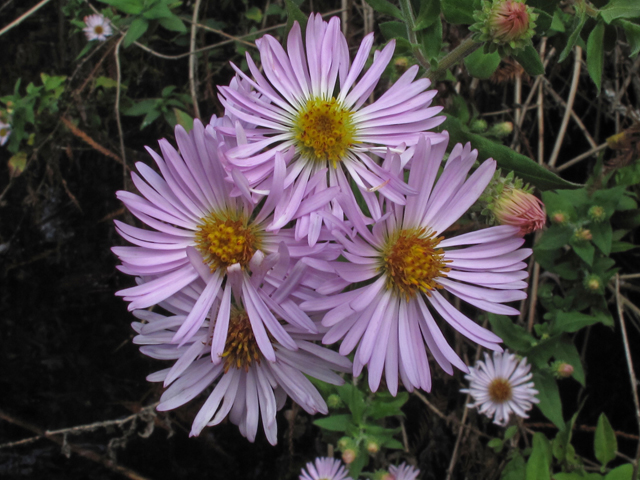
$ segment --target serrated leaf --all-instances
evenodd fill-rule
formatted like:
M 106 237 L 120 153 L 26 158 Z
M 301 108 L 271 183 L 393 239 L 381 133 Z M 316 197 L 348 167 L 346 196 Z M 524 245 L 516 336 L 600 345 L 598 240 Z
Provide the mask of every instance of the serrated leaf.
M 600 16 L 605 22 L 610 23 L 614 20 L 619 19 L 629 19 L 640 18 L 640 9 L 638 6 L 637 0 L 612 0 L 600 10 Z
M 473 0 L 441 0 L 441 8 L 446 21 L 453 24 L 462 24 L 469 25 L 475 23 L 473 16 L 474 7 Z
M 587 65 L 589 74 L 596 86 L 598 93 L 600 92 L 604 58 L 604 38 L 605 26 L 604 22 L 599 21 L 589 35 L 587 43 Z
M 137 15 L 141 13 L 144 8 L 144 3 L 140 0 L 98 0 L 101 2 L 113 6 L 119 10 L 127 14 L 133 15 Z
M 515 51 L 512 55 L 525 70 L 529 75 L 534 76 L 544 74 L 544 66 L 536 49 L 531 45 L 527 45 L 523 50 Z
M 625 464 L 611 470 L 605 477 L 605 480 L 632 480 L 633 470 L 633 464 Z
M 564 312 L 560 311 L 556 313 L 554 323 L 553 321 L 551 333 L 552 335 L 557 333 L 566 332 L 570 333 L 575 332 L 587 326 L 592 325 L 600 321 L 596 316 L 588 315 L 576 311 Z
M 533 373 L 533 380 L 535 385 L 535 389 L 539 392 L 537 396 L 540 402 L 537 405 L 541 412 L 561 430 L 565 430 L 566 426 L 562 413 L 562 406 L 556 381 L 550 372 L 543 371 Z
M 400 9 L 390 2 L 386 0 L 366 0 L 369 5 L 376 11 L 383 14 L 396 18 L 400 20 L 405 20 Z
M 584 7 L 580 8 L 580 4 L 576 4 L 576 15 L 574 21 L 574 27 L 569 37 L 566 45 L 559 57 L 558 62 L 562 62 L 566 59 L 576 43 L 580 34 L 585 23 L 587 18 L 586 11 Z
M 510 318 L 502 315 L 489 314 L 488 318 L 494 333 L 499 336 L 508 347 L 516 351 L 524 353 L 530 349 L 535 341 L 534 337 L 522 327 L 513 322 Z
M 507 171 L 513 170 L 515 175 L 541 190 L 548 190 L 562 188 L 568 189 L 581 187 L 579 185 L 566 181 L 529 158 L 516 152 L 505 146 L 468 131 L 457 118 L 447 115 L 447 120 L 440 126 L 439 130 L 448 130 L 450 137 L 450 144 L 471 142 L 472 147 L 478 149 L 480 159 L 491 157 L 497 161 L 499 167 Z
M 158 22 L 162 27 L 170 31 L 174 31 L 180 33 L 187 33 L 187 27 L 181 19 L 175 15 L 170 16 L 158 19 Z
M 314 425 L 318 426 L 322 428 L 330 431 L 345 432 L 351 423 L 351 415 L 345 414 L 341 414 L 339 415 L 334 415 L 327 417 L 319 419 L 313 421 Z
M 296 20 L 300 25 L 302 32 L 305 32 L 308 18 L 292 0 L 285 0 L 285 5 L 287 13 L 287 23 L 285 28 L 287 36 Z
M 484 53 L 483 49 L 479 48 L 469 55 L 463 60 L 467 70 L 471 76 L 481 79 L 489 79 L 498 67 L 501 59 L 500 55 L 497 51 L 492 53 Z
M 139 39 L 147 30 L 149 26 L 149 21 L 142 17 L 138 17 L 133 20 L 127 32 L 122 45 L 126 48 Z
M 640 25 L 630 22 L 626 20 L 618 20 L 619 24 L 624 30 L 626 38 L 631 50 L 630 55 L 632 57 L 636 55 L 640 52 Z
M 617 445 L 617 440 L 614 431 L 605 414 L 603 412 L 599 417 L 594 438 L 594 442 L 595 456 L 602 465 L 601 472 L 603 472 L 607 464 L 616 457 Z
M 526 480 L 550 480 L 551 452 L 551 448 L 548 440 L 542 433 L 536 432 L 533 437 L 533 447 L 531 455 L 528 460 L 526 466 Z

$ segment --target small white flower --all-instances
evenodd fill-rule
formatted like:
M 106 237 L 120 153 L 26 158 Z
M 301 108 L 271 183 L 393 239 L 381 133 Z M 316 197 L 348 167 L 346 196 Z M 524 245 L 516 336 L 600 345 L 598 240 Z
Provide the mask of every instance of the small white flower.
M 103 15 L 99 14 L 92 14 L 94 15 L 85 16 L 84 21 L 86 26 L 83 30 L 89 41 L 96 40 L 105 41 L 108 36 L 113 34 L 110 20 Z
M 494 417 L 494 423 L 502 426 L 506 425 L 512 412 L 519 417 L 528 418 L 526 412 L 532 408 L 532 404 L 540 401 L 534 396 L 539 393 L 534 388 L 534 383 L 529 381 L 532 377 L 526 357 L 518 361 L 516 355 L 508 352 L 500 353 L 495 351 L 492 358 L 485 352 L 485 361 L 479 360 L 474 367 L 469 367 L 470 373 L 464 377 L 470 382 L 469 389 L 464 389 L 460 392 L 470 394 L 474 399 L 474 403 L 467 405 L 471 408 L 479 407 L 479 412 L 489 417 Z
M 0 120 L 0 146 L 3 146 L 8 140 L 10 136 L 11 132 L 11 127 L 10 125 L 5 123 Z

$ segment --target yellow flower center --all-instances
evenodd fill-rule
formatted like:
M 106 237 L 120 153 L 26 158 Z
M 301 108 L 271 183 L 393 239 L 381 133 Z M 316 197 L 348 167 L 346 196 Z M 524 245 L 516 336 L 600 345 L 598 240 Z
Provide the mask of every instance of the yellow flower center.
M 228 333 L 224 351 L 221 356 L 224 358 L 224 370 L 226 374 L 231 367 L 239 369 L 244 368 L 246 372 L 254 361 L 259 364 L 261 359 L 260 351 L 254 336 L 249 318 L 246 312 L 233 307 L 231 312 Z
M 444 251 L 437 246 L 443 237 L 435 238 L 433 233 L 429 233 L 425 227 L 418 229 L 409 229 L 400 231 L 388 239 L 387 244 L 382 253 L 382 264 L 381 269 L 387 276 L 387 288 L 393 288 L 399 293 L 405 296 L 407 300 L 413 297 L 420 291 L 428 295 L 432 290 L 442 287 L 435 281 L 437 277 L 446 277 L 446 272 L 451 270 L 445 266 L 448 261 L 444 260 Z
M 349 149 L 354 143 L 355 128 L 353 124 L 352 112 L 344 107 L 334 98 L 327 100 L 319 98 L 313 98 L 308 100 L 305 106 L 300 111 L 295 120 L 294 131 L 298 149 L 301 154 L 317 161 L 330 161 L 334 167 L 345 157 Z
M 219 269 L 224 269 L 238 262 L 243 268 L 247 265 L 260 245 L 260 234 L 255 226 L 248 224 L 248 219 L 230 215 L 213 213 L 202 220 L 195 234 L 197 250 L 202 254 L 204 263 L 208 264 L 213 272 Z
M 501 378 L 496 378 L 489 384 L 488 391 L 489 396 L 493 402 L 498 403 L 504 403 L 512 398 L 512 387 L 508 380 Z
M 8 131 L 8 129 L 6 128 L 0 128 L 0 137 L 3 137 L 7 135 Z
M 103 34 L 104 30 L 103 26 L 99 25 L 98 25 L 94 27 L 94 33 L 98 35 L 99 35 Z

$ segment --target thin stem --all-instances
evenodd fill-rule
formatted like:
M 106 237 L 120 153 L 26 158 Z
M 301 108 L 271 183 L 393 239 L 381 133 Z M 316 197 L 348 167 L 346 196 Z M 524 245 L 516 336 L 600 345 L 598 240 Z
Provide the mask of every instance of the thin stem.
M 483 44 L 475 41 L 471 36 L 469 36 L 453 50 L 446 55 L 439 63 L 435 69 L 428 68 L 425 75 L 432 80 L 436 79 L 448 69 L 470 54 Z
M 559 173 L 560 172 L 591 156 L 607 148 L 608 144 L 606 142 L 602 144 L 566 162 L 555 169 L 555 172 Z
M 0 36 L 21 23 L 27 18 L 33 14 L 42 7 L 52 0 L 42 0 L 42 1 L 26 12 L 8 25 L 1 30 L 0 31 Z
M 582 48 L 576 45 L 575 54 L 573 76 L 566 108 L 562 121 L 560 130 L 551 156 L 549 160 L 548 165 L 551 167 L 555 166 L 563 141 L 577 91 L 580 76 L 581 66 Z
M 418 44 L 417 37 L 415 31 L 415 20 L 410 0 L 400 0 L 400 5 L 406 24 L 408 38 L 413 47 L 413 52 L 418 63 L 425 69 L 429 69 L 430 65 L 428 61 L 424 56 Z
M 191 29 L 190 42 L 189 71 L 189 78 L 190 90 L 194 111 L 195 118 L 200 118 L 200 113 L 198 104 L 196 83 L 197 73 L 197 58 L 195 54 L 196 39 L 198 20 L 198 13 L 200 8 L 201 0 L 195 0 Z
M 618 275 L 616 275 L 615 287 L 617 312 L 619 317 L 625 353 L 625 357 L 627 362 L 631 386 L 632 394 L 636 412 L 636 418 L 640 431 L 640 401 L 637 390 L 637 381 L 630 351 L 629 342 L 624 319 L 624 312 L 620 292 L 620 280 Z M 633 463 L 633 472 L 632 479 L 638 479 L 638 468 L 640 460 L 640 442 L 638 442 L 637 450 L 635 459 Z

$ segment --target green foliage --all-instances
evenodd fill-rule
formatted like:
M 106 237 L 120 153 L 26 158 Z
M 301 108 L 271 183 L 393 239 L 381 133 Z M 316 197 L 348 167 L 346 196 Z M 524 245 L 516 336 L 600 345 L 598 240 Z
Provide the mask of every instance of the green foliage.
M 604 22 L 599 21 L 596 26 L 591 32 L 588 38 L 587 45 L 587 65 L 589 74 L 599 91 L 600 91 L 604 58 L 604 40 L 605 26 Z
M 550 471 L 552 457 L 551 446 L 545 435 L 537 431 L 533 436 L 533 449 L 526 465 L 526 480 L 551 480 Z
M 144 116 L 140 129 L 141 131 L 152 123 L 162 115 L 172 128 L 179 123 L 186 127 L 189 125 L 192 127 L 193 119 L 187 119 L 183 111 L 185 107 L 191 100 L 189 95 L 178 93 L 175 91 L 177 87 L 173 86 L 168 86 L 163 89 L 160 98 L 142 100 L 125 110 L 123 114 L 129 116 Z M 178 119 L 175 111 L 181 112 Z
M 362 469 L 368 465 L 370 454 L 366 446 L 373 442 L 381 448 L 392 449 L 402 449 L 403 445 L 394 437 L 400 432 L 400 428 L 389 428 L 385 426 L 385 419 L 389 417 L 405 416 L 401 409 L 408 399 L 408 392 L 400 392 L 395 398 L 389 392 L 381 392 L 373 393 L 361 390 L 366 386 L 364 382 L 357 385 L 346 383 L 339 387 L 334 387 L 319 381 L 314 381 L 326 399 L 337 392 L 345 407 L 331 408 L 331 414 L 324 418 L 314 420 L 314 424 L 328 432 L 337 432 L 345 434 L 337 443 L 340 450 L 352 449 L 356 452 L 355 461 L 348 465 L 350 474 L 354 478 L 358 477 Z M 350 413 L 340 413 L 346 408 Z M 330 436 L 335 434 L 326 433 Z M 333 412 L 338 409 L 338 413 Z
M 617 440 L 614 432 L 605 414 L 604 413 L 599 416 L 594 439 L 594 444 L 595 456 L 602 465 L 601 472 L 604 472 L 607 464 L 616 457 L 617 445 Z

